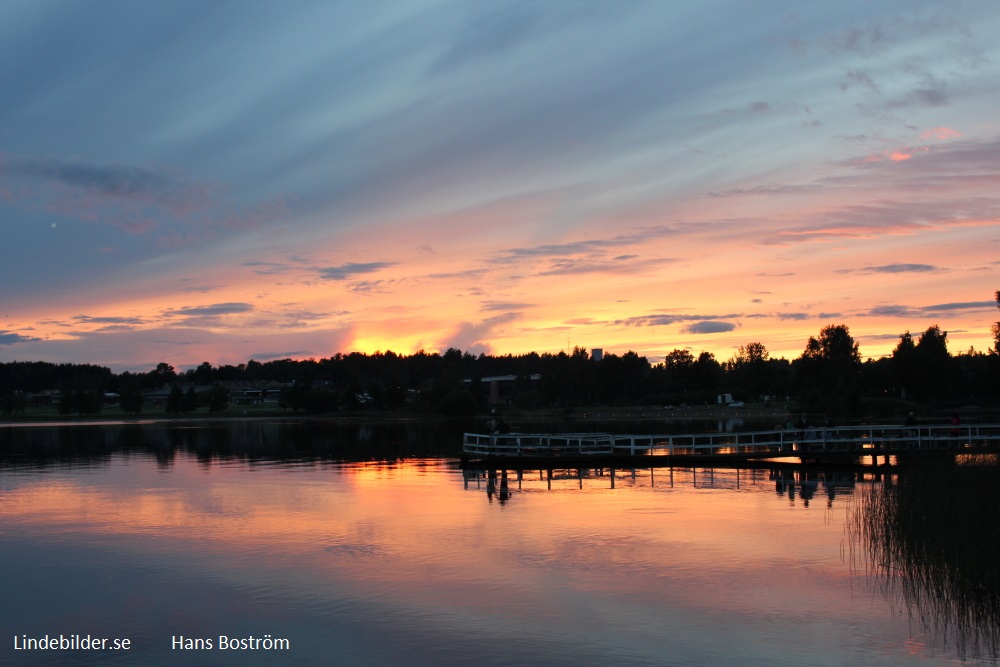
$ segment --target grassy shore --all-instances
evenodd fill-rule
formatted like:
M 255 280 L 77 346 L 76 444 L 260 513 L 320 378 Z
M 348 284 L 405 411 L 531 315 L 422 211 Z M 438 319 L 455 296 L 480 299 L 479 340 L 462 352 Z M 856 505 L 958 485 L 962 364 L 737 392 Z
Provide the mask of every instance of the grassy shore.
M 1000 537 L 997 527 L 1000 517 L 1000 469 L 994 455 L 955 461 L 942 460 L 909 467 L 907 474 L 883 484 L 867 486 L 856 498 L 847 522 L 855 563 L 863 565 L 887 600 L 925 630 L 957 648 L 961 659 L 988 659 L 994 662 L 1000 657 Z

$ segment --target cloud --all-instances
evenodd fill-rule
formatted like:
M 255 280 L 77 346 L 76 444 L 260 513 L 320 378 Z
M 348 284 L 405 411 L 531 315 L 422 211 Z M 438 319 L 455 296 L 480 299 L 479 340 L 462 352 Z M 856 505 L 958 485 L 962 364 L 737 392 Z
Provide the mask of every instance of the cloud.
M 562 258 L 580 256 L 595 258 L 602 258 L 606 256 L 607 251 L 641 245 L 652 241 L 676 236 L 682 233 L 691 231 L 690 227 L 657 224 L 638 229 L 628 233 L 616 235 L 610 238 L 593 238 L 563 243 L 511 248 L 498 252 L 491 261 L 498 264 L 506 264 L 514 260 L 530 258 Z
M 736 188 L 723 191 L 717 191 L 707 192 L 705 196 L 711 198 L 720 198 L 746 196 L 757 196 L 768 197 L 788 195 L 801 195 L 817 193 L 827 190 L 828 186 L 817 184 L 774 184 L 757 186 L 750 188 Z
M 547 244 L 531 247 L 512 248 L 498 253 L 495 262 L 500 263 L 506 263 L 515 259 L 540 257 L 571 256 L 594 253 L 596 251 L 602 251 L 607 248 L 630 244 L 630 241 L 603 239 L 590 239 L 560 244 Z
M 840 315 L 836 313 L 819 313 L 797 312 L 785 312 L 781 313 L 755 313 L 744 316 L 749 319 L 776 319 L 782 321 L 805 321 L 813 319 L 826 319 L 839 317 Z
M 184 292 L 199 293 L 206 293 L 220 290 L 220 286 L 210 285 L 202 285 L 200 286 L 192 286 L 180 288 L 180 291 Z
M 845 91 L 853 87 L 858 86 L 863 88 L 868 92 L 876 95 L 881 94 L 880 88 L 873 80 L 869 71 L 865 70 L 852 68 L 845 73 L 844 80 L 840 85 L 841 90 Z
M 697 334 L 703 334 L 720 333 L 732 331 L 737 328 L 736 324 L 726 322 L 709 320 L 694 323 L 682 328 L 682 333 Z
M 347 311 L 339 311 L 334 313 L 324 312 L 316 312 L 300 308 L 290 307 L 286 310 L 279 307 L 275 309 L 269 309 L 265 312 L 255 311 L 257 315 L 245 323 L 246 327 L 256 329 L 293 329 L 306 327 L 318 322 L 335 317 L 343 317 L 351 313 Z
M 872 273 L 887 273 L 891 274 L 904 273 L 933 273 L 943 270 L 933 265 L 920 264 L 899 263 L 879 266 L 868 266 L 857 269 L 858 272 L 871 274 Z M 854 271 L 850 269 L 836 271 L 839 273 L 846 273 Z
M 483 303 L 482 301 L 481 310 L 486 311 L 499 311 L 503 312 L 508 311 L 517 311 L 534 307 L 535 304 L 512 302 L 498 302 L 488 301 Z
M 94 363 L 109 367 L 117 373 L 124 370 L 147 371 L 163 361 L 180 368 L 187 363 L 192 367 L 207 360 L 214 365 L 245 363 L 249 359 L 321 356 L 348 349 L 354 334 L 350 328 L 328 328 L 303 331 L 290 330 L 269 334 L 255 334 L 250 341 L 244 331 L 217 331 L 194 327 L 77 333 L 73 339 L 28 339 L 17 350 L 18 358 L 37 358 L 59 363 Z
M 242 266 L 251 267 L 254 273 L 260 275 L 276 275 L 285 274 L 292 269 L 286 264 L 272 262 L 253 260 L 244 262 Z
M 474 354 L 484 353 L 489 354 L 493 352 L 493 345 L 489 342 L 495 331 L 503 326 L 521 318 L 521 312 L 512 312 L 485 319 L 477 323 L 463 322 L 450 334 L 442 345 L 442 349 L 453 348 Z
M 323 279 L 339 281 L 345 280 L 354 275 L 372 273 L 396 265 L 396 262 L 371 262 L 367 263 L 348 263 L 337 266 L 325 267 L 315 269 Z
M 759 239 L 762 245 L 784 245 L 796 243 L 828 242 L 840 239 L 864 239 L 884 237 L 888 235 L 912 235 L 922 232 L 943 231 L 956 227 L 978 227 L 993 226 L 1000 215 L 1000 198 L 982 197 L 960 199 L 948 197 L 921 201 L 893 199 L 830 208 L 811 215 L 808 222 L 802 223 L 789 219 L 785 227 L 780 227 Z M 891 183 L 883 182 L 877 175 L 871 175 L 867 187 L 891 188 Z M 940 177 L 936 177 L 936 183 L 930 182 L 925 189 L 940 188 Z M 913 186 L 916 190 L 922 187 L 921 179 L 916 179 Z M 1000 184 L 1000 173 L 995 180 Z
M 379 293 L 388 293 L 392 287 L 403 282 L 399 280 L 377 280 L 367 281 L 363 280 L 350 283 L 347 288 L 349 291 L 360 294 Z
M 39 212 L 85 222 L 114 226 L 132 235 L 156 234 L 152 239 L 162 247 L 184 246 L 213 239 L 221 233 L 234 234 L 288 218 L 293 197 L 274 195 L 264 201 L 257 202 L 224 197 L 224 190 L 215 184 L 186 177 L 180 170 L 157 166 L 140 166 L 118 162 L 103 163 L 59 156 L 0 155 L 0 178 L 13 184 L 14 189 L 0 185 L 0 197 L 30 214 Z M 108 253 L 108 245 L 100 250 Z
M 983 301 L 979 302 L 964 302 L 937 304 L 923 307 L 924 312 L 937 312 L 963 310 L 969 310 L 992 309 L 996 307 L 996 302 L 992 301 Z
M 614 324 L 620 326 L 667 326 L 682 322 L 720 320 L 739 318 L 742 314 L 710 315 L 674 314 L 656 314 L 631 317 L 614 321 Z
M 461 271 L 446 273 L 437 273 L 429 274 L 425 277 L 429 279 L 442 280 L 447 280 L 458 279 L 475 282 L 479 281 L 488 273 L 487 269 L 478 268 Z
M 169 317 L 192 317 L 215 316 L 250 312 L 254 310 L 254 305 L 243 302 L 233 302 L 231 303 L 222 303 L 203 306 L 189 306 L 163 311 L 163 315 Z
M 914 317 L 919 316 L 920 311 L 906 306 L 898 305 L 884 305 L 874 307 L 861 314 L 871 316 L 907 317 Z
M 310 350 L 292 350 L 294 351 L 282 352 L 260 352 L 251 354 L 249 358 L 258 361 L 268 361 L 282 359 L 291 359 L 307 357 L 311 355 Z
M 42 340 L 38 338 L 22 335 L 18 333 L 7 331 L 0 331 L 0 345 L 11 345 L 19 343 L 34 342 Z
M 954 139 L 962 136 L 962 133 L 952 128 L 942 126 L 923 130 L 920 135 L 922 139 L 936 139 L 941 141 Z
M 573 275 L 596 273 L 621 274 L 637 273 L 666 264 L 678 261 L 672 258 L 663 258 L 640 260 L 636 260 L 634 256 L 621 256 L 609 260 L 563 259 L 557 259 L 552 261 L 547 269 L 540 271 L 535 275 L 544 276 Z
M 884 333 L 880 334 L 867 334 L 862 337 L 866 341 L 883 341 L 887 340 L 898 341 L 900 338 L 901 334 L 897 333 Z
M 861 316 L 874 316 L 933 319 L 944 313 L 953 313 L 965 311 L 989 311 L 996 308 L 996 301 L 981 301 L 979 302 L 959 302 L 936 304 L 915 307 L 895 304 L 877 306 L 857 314 Z
M 75 188 L 85 192 L 111 198 L 157 204 L 176 212 L 187 212 L 194 205 L 203 205 L 206 201 L 210 190 L 207 185 L 187 180 L 169 170 L 158 168 L 137 167 L 118 163 L 101 164 L 57 157 L 7 156 L 4 161 L 7 172 L 35 178 Z
M 945 83 L 939 82 L 936 87 L 918 88 L 911 91 L 905 95 L 889 100 L 886 104 L 886 108 L 890 109 L 916 107 L 939 107 L 949 105 L 949 96 L 945 88 Z
M 864 27 L 852 26 L 827 37 L 825 41 L 826 48 L 833 52 L 846 52 L 855 54 L 865 58 L 870 58 L 880 53 L 897 40 L 895 34 L 887 30 L 880 22 L 875 21 Z
M 556 244 L 544 244 L 536 246 L 511 248 L 497 252 L 488 260 L 491 265 L 509 266 L 513 263 L 525 260 L 540 260 L 532 269 L 525 269 L 525 274 L 537 276 L 554 276 L 596 274 L 633 274 L 657 269 L 666 264 L 677 262 L 677 258 L 665 257 L 643 258 L 635 253 L 614 254 L 622 249 L 647 244 L 656 239 L 675 236 L 679 233 L 675 227 L 667 225 L 657 225 L 641 228 L 632 232 L 604 239 L 594 238 Z
M 102 332 L 106 333 L 110 332 L 129 331 L 136 330 L 139 326 L 128 324 L 112 324 L 110 325 L 100 327 L 94 330 L 96 332 Z
M 104 324 L 127 325 L 136 325 L 145 323 L 144 319 L 136 317 L 117 317 L 113 316 L 99 317 L 94 317 L 86 315 L 77 315 L 72 318 L 78 322 L 88 324 Z

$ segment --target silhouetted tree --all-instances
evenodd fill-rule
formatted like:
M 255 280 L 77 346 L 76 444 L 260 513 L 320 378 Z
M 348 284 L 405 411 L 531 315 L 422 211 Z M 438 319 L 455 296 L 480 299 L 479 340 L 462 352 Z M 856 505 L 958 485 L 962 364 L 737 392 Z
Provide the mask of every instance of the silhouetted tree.
M 971 348 L 967 352 L 956 356 L 953 360 L 956 376 L 954 397 L 971 402 L 977 402 L 986 398 L 991 398 L 995 401 L 1000 395 L 1000 384 L 996 380 L 1000 375 L 1000 356 L 992 351 L 988 353 L 978 352 Z
M 752 342 L 744 346 L 739 347 L 736 355 L 725 364 L 729 386 L 737 396 L 752 399 L 756 399 L 766 393 L 771 393 L 770 370 L 769 361 L 770 355 L 765 345 L 759 342 Z
M 856 409 L 860 399 L 859 373 L 861 365 L 859 346 L 850 334 L 847 325 L 828 325 L 822 329 L 818 338 L 810 337 L 802 355 L 794 364 L 800 401 L 809 409 L 822 409 L 829 412 L 842 412 Z
M 284 387 L 280 390 L 279 403 L 283 408 L 290 408 L 296 413 L 306 409 L 306 398 L 312 388 L 310 381 L 299 381 L 288 387 Z
M 191 374 L 190 380 L 200 386 L 206 386 L 212 384 L 215 379 L 215 373 L 210 363 L 206 361 L 199 365 Z
M 160 362 L 154 370 L 149 372 L 148 376 L 150 386 L 157 389 L 162 387 L 167 383 L 175 381 L 177 377 L 174 367 L 164 362 Z
M 198 407 L 198 396 L 193 385 L 189 385 L 184 394 L 184 398 L 182 404 L 182 411 L 186 413 L 192 413 L 196 411 Z
M 23 415 L 27 406 L 28 400 L 24 392 L 18 391 L 14 391 L 8 388 L 4 388 L 0 393 L 0 402 L 4 414 L 8 416 L 16 414 Z
M 72 412 L 73 404 L 73 395 L 67 384 L 64 384 L 59 393 L 57 401 L 57 411 L 60 416 L 67 416 Z
M 656 381 L 655 391 L 664 395 L 662 402 L 685 402 L 696 392 L 695 381 L 695 359 L 688 350 L 674 349 L 664 357 L 662 373 L 653 374 Z
M 145 398 L 141 390 L 138 379 L 130 378 L 127 381 L 123 382 L 120 393 L 120 408 L 127 414 L 140 414 L 145 404 Z
M 724 379 L 724 369 L 711 352 L 702 352 L 692 366 L 692 380 L 695 387 L 701 392 L 705 394 L 715 394 L 722 387 Z
M 166 414 L 181 414 L 184 410 L 184 396 L 183 391 L 179 385 L 174 384 L 171 389 L 167 398 L 165 409 Z
M 947 332 L 942 332 L 937 325 L 933 325 L 922 334 L 914 348 L 918 381 L 917 397 L 923 400 L 941 401 L 950 399 L 953 384 L 952 360 L 947 348 Z
M 341 402 L 340 396 L 337 392 L 325 387 L 313 387 L 310 385 L 308 390 L 304 391 L 302 397 L 302 409 L 309 414 L 323 414 L 333 412 L 339 409 Z
M 463 389 L 453 389 L 446 394 L 435 406 L 435 412 L 442 415 L 454 417 L 470 417 L 475 415 L 478 409 L 477 401 L 470 391 Z
M 220 384 L 212 387 L 207 393 L 207 399 L 209 412 L 214 413 L 220 413 L 227 409 L 229 401 L 229 390 L 224 386 Z

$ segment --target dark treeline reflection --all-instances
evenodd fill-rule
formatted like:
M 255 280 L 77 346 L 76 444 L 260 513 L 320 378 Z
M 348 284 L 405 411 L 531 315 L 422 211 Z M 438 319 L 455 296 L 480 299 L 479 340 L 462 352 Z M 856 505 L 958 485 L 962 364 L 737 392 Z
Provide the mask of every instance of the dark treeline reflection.
M 414 457 L 428 458 L 457 456 L 461 449 L 462 433 L 470 425 L 452 422 L 402 421 L 398 422 L 350 423 L 315 420 L 273 421 L 246 420 L 238 421 L 45 426 L 0 429 L 0 466 L 99 465 L 119 453 L 152 454 L 162 466 L 170 467 L 177 452 L 191 453 L 206 464 L 224 460 L 263 461 L 292 461 L 313 460 L 338 461 L 390 461 Z
M 292 461 L 301 460 L 356 461 L 378 460 L 389 461 L 407 458 L 459 457 L 464 431 L 483 432 L 485 419 L 455 420 L 419 420 L 348 422 L 330 420 L 293 418 L 268 420 L 207 420 L 88 424 L 61 424 L 0 428 L 0 466 L 90 465 L 99 464 L 116 452 L 152 453 L 162 465 L 169 465 L 178 451 L 192 453 L 205 463 L 215 460 L 252 460 Z M 513 425 L 526 432 L 589 432 L 672 433 L 730 430 L 747 427 L 740 417 L 724 420 L 630 420 L 536 421 Z
M 1000 466 L 994 457 L 936 460 L 905 470 L 898 478 L 868 488 L 859 497 L 848 524 L 853 546 L 862 545 L 867 570 L 886 599 L 946 646 L 954 646 L 960 658 L 997 660 L 1000 649 Z

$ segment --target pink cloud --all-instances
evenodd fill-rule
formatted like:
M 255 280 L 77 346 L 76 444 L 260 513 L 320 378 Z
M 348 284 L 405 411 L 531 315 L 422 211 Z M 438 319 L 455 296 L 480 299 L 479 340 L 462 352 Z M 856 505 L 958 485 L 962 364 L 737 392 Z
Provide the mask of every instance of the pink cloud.
M 928 128 L 921 133 L 921 139 L 934 139 L 943 141 L 958 138 L 962 136 L 962 133 L 949 127 L 941 126 L 942 127 Z

